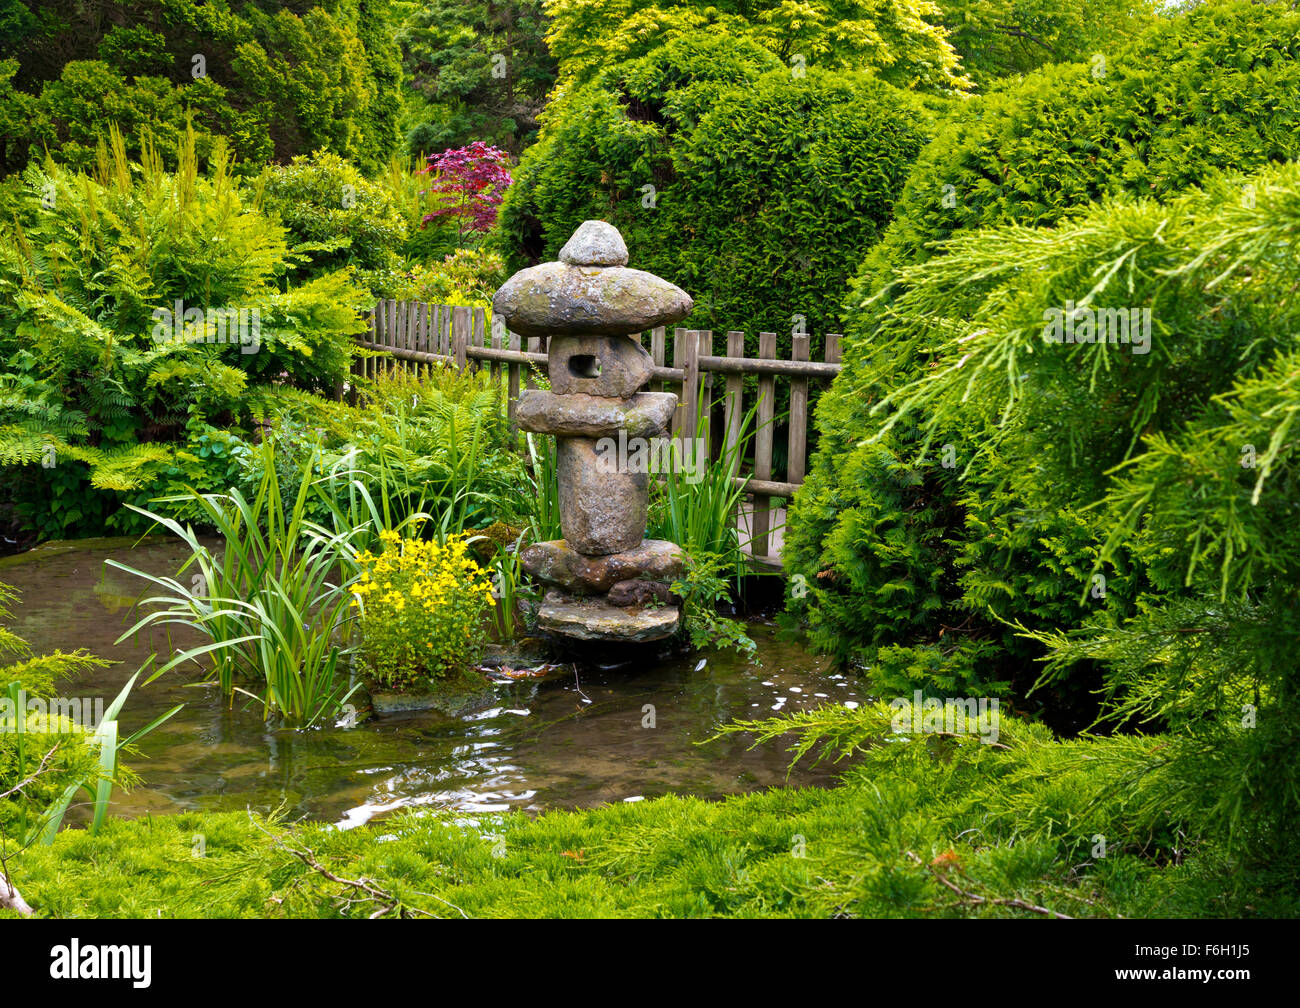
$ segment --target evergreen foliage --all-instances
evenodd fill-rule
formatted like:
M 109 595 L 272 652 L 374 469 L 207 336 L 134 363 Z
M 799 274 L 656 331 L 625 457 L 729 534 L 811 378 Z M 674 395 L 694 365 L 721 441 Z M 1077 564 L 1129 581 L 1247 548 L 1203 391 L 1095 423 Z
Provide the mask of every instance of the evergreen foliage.
M 113 129 L 90 174 L 46 163 L 26 169 L 13 224 L 0 238 L 0 350 L 7 364 L 0 374 L 0 460 L 22 466 L 11 490 L 28 523 L 46 537 L 102 528 L 118 511 L 124 492 L 142 491 L 186 461 L 175 449 L 186 447 L 207 453 L 210 421 L 231 421 L 241 414 L 241 398 L 250 383 L 288 380 L 299 387 L 332 392 L 348 371 L 362 308 L 370 299 L 341 271 L 325 273 L 285 291 L 279 283 L 293 263 L 283 227 L 250 203 L 235 184 L 222 143 L 216 144 L 208 173 L 200 173 L 195 133 L 187 133 L 176 155 L 177 170 L 168 172 L 155 148 L 146 144 L 141 164 L 131 162 L 122 135 Z
M 887 232 L 863 262 L 857 287 L 863 297 L 892 278 L 892 270 L 932 254 L 936 244 L 962 231 L 998 223 L 1049 224 L 1106 195 L 1124 193 L 1162 197 L 1173 195 L 1222 171 L 1247 171 L 1300 155 L 1300 12 L 1288 4 L 1221 0 L 1154 23 L 1134 40 L 1089 62 L 1048 66 L 953 107 L 912 169 Z
M 612 66 L 595 81 L 552 106 L 540 141 L 525 155 L 501 211 L 500 225 L 510 270 L 553 257 L 583 219 L 605 219 L 621 229 L 633 256 L 632 265 L 670 279 L 695 297 L 695 310 L 682 324 L 689 328 L 778 332 L 786 342 L 803 315 L 807 331 L 818 335 L 835 329 L 836 300 L 862 249 L 874 241 L 888 220 L 908 166 L 922 144 L 928 117 L 914 97 L 864 73 L 809 71 L 795 78 L 769 52 L 750 40 L 690 34 L 657 49 L 644 58 Z
M 1012 225 L 956 236 L 938 257 L 900 272 L 904 292 L 890 302 L 880 295 L 863 308 L 871 323 L 818 417 L 825 439 L 813 477 L 796 498 L 785 550 L 788 569 L 812 573 L 809 613 L 818 641 L 889 671 L 887 645 L 940 652 L 966 668 L 973 691 L 990 669 L 1028 686 L 1045 667 L 1037 695 L 1058 705 L 1083 683 L 1102 687 L 1106 722 L 1173 733 L 1160 765 L 1215 797 L 1199 826 L 1245 856 L 1293 861 L 1299 779 L 1287 754 L 1300 728 L 1289 640 L 1294 633 L 1300 540 L 1296 539 L 1293 438 L 1297 263 L 1293 249 L 1300 226 L 1300 165 L 1291 163 L 1170 200 L 1114 198 L 1051 230 Z M 1071 305 L 1086 315 L 1116 309 L 1150 311 L 1147 349 L 1091 331 L 1079 342 L 1055 342 L 1052 318 Z M 950 445 L 957 465 L 945 469 L 941 455 Z M 934 615 L 916 613 L 916 598 L 926 599 Z M 883 613 L 884 630 L 866 618 Z
M 216 136 L 225 136 L 236 163 L 255 165 L 325 148 L 371 171 L 386 162 L 396 141 L 401 98 L 400 57 L 388 23 L 388 0 L 338 0 L 292 5 L 233 4 L 225 0 L 130 0 L 86 6 L 73 0 L 45 0 L 41 4 L 13 3 L 15 14 L 0 32 L 0 107 L 16 108 L 16 114 L 1 113 L 9 126 L 0 145 L 0 175 L 16 171 L 49 151 L 67 166 L 88 167 L 95 162 L 97 143 L 116 125 L 135 158 L 149 139 L 169 158 L 190 121 L 200 135 L 199 152 L 206 157 Z

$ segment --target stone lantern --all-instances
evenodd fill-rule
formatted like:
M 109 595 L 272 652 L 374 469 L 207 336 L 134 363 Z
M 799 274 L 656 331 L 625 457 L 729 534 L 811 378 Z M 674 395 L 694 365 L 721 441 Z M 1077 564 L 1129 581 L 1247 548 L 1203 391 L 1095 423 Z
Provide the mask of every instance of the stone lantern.
M 618 230 L 601 220 L 583 223 L 561 250 L 559 260 L 516 272 L 495 294 L 492 309 L 514 333 L 547 338 L 550 391 L 532 389 L 521 392 L 516 414 L 521 429 L 555 436 L 562 539 L 531 545 L 520 558 L 524 569 L 550 588 L 537 615 L 540 630 L 582 640 L 646 642 L 668 637 L 677 629 L 680 613 L 667 588 L 684 570 L 685 557 L 673 543 L 645 539 L 650 475 L 641 467 L 629 465 L 611 446 L 662 437 L 678 403 L 675 394 L 638 391 L 652 377 L 653 361 L 634 334 L 683 319 L 693 308 L 692 299 L 679 288 L 647 272 L 626 268 L 628 250 Z

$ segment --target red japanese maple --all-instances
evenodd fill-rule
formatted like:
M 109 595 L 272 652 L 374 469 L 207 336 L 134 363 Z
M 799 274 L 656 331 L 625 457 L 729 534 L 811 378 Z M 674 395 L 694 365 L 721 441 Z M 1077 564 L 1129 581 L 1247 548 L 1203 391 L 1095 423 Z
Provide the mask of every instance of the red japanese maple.
M 457 221 L 460 234 L 489 231 L 494 223 L 506 190 L 511 183 L 508 154 L 499 149 L 477 141 L 463 148 L 450 149 L 427 157 L 428 164 L 419 173 L 432 175 L 431 187 L 423 192 L 447 197 L 447 204 L 424 215 L 421 226 L 437 218 L 450 217 Z

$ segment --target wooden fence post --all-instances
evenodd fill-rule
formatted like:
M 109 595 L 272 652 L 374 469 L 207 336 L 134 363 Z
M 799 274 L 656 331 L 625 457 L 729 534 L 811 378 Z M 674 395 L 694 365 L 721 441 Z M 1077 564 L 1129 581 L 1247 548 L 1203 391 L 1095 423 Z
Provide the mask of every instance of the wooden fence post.
M 754 478 L 763 481 L 771 481 L 773 444 L 774 440 L 775 375 L 765 374 L 758 377 L 758 394 L 757 427 L 755 433 L 755 455 Z M 765 558 L 769 554 L 770 498 L 765 494 L 754 493 L 751 526 L 751 554 Z M 776 359 L 776 333 L 764 332 L 759 334 L 759 358 L 766 360 Z
M 491 331 L 490 344 L 492 349 L 502 349 L 503 339 L 502 329 L 504 324 L 498 317 L 494 317 L 491 324 Z M 502 374 L 502 365 L 500 361 L 491 361 L 490 373 L 495 386 L 499 387 Z
M 697 379 L 702 395 L 699 400 L 703 420 L 704 460 L 706 464 L 711 458 L 711 449 L 712 441 L 711 434 L 713 406 L 712 390 L 714 382 L 712 373 L 704 372 Z M 696 368 L 698 373 L 698 357 L 713 357 L 713 331 L 700 331 L 698 335 Z
M 689 331 L 677 330 L 675 342 L 682 342 L 682 366 L 684 373 L 682 388 L 682 398 L 685 409 L 682 419 L 684 431 L 683 439 L 695 438 L 698 427 L 700 377 L 698 361 L 699 355 L 699 331 Z
M 666 327 L 660 326 L 651 329 L 651 343 L 650 350 L 655 366 L 663 368 L 666 357 Z M 659 381 L 651 385 L 652 391 L 668 391 L 668 382 Z
M 808 377 L 791 377 L 788 442 L 787 483 L 800 484 L 805 476 L 808 396 Z M 797 333 L 792 335 L 792 361 L 809 361 L 810 345 L 810 335 Z
M 526 387 L 531 389 L 537 387 L 536 375 L 531 361 L 527 366 L 524 374 Z M 537 337 L 529 337 L 524 341 L 527 353 L 536 353 L 540 352 L 540 339 Z
M 507 373 L 508 424 L 512 442 L 518 432 L 517 417 L 517 402 L 520 392 L 520 364 L 512 361 L 508 366 Z M 508 349 L 519 352 L 521 344 L 521 339 L 518 333 L 508 332 Z
M 403 329 L 403 302 L 396 300 L 391 300 L 390 308 L 389 328 L 386 341 L 386 347 L 393 348 L 400 346 L 400 335 Z M 401 365 L 398 359 L 389 354 L 385 359 L 385 375 L 390 378 Z
M 742 406 L 744 378 L 742 374 L 736 373 L 726 375 L 726 388 L 724 402 L 724 445 L 725 457 L 729 458 L 738 451 L 740 438 L 740 428 L 744 413 Z M 743 359 L 745 355 L 744 332 L 728 331 L 726 355 L 730 358 Z
M 470 316 L 468 307 L 453 307 L 451 313 L 451 328 L 452 354 L 458 372 L 465 373 L 468 365 L 467 351 L 469 338 Z

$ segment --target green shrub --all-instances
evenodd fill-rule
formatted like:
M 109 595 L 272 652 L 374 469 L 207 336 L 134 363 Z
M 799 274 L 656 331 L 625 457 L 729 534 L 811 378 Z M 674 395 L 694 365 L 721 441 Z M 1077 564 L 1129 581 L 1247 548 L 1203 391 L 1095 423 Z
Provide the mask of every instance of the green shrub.
M 482 616 L 493 601 L 492 586 L 485 571 L 469 552 L 464 535 L 450 535 L 444 542 L 419 540 L 385 532 L 380 535 L 383 544 L 378 552 L 363 552 L 356 558 L 361 575 L 351 587 L 361 614 L 359 656 L 361 667 L 377 686 L 394 691 L 426 690 L 440 684 L 467 681 L 484 643 Z
M 862 266 L 861 295 L 869 294 L 897 268 L 934 253 L 933 244 L 965 230 L 998 223 L 1049 224 L 1108 194 L 1169 196 L 1225 170 L 1244 172 L 1300 154 L 1300 13 L 1285 3 L 1250 3 L 1226 0 L 1163 19 L 1117 51 L 1101 51 L 1101 62 L 1048 67 L 955 106 L 917 160 L 898 201 L 896 217 Z
M 483 528 L 497 521 L 514 522 L 526 508 L 521 459 L 512 449 L 500 384 L 485 373 L 463 375 L 450 368 L 430 368 L 418 377 L 399 373 L 365 382 L 366 404 L 354 406 L 283 387 L 260 387 L 248 395 L 250 412 L 277 435 L 277 463 L 285 487 L 295 486 L 304 463 L 314 459 L 318 476 L 329 481 L 331 492 L 341 499 L 349 497 L 349 484 L 360 483 L 373 500 L 387 499 L 394 523 L 416 512 L 428 512 L 443 533 Z M 324 523 L 330 517 L 322 502 L 309 502 L 309 516 Z M 256 468 L 244 478 L 257 478 Z
M 95 776 L 97 762 L 85 727 L 48 708 L 43 712 L 27 709 L 26 700 L 45 701 L 57 695 L 56 681 L 107 664 L 81 649 L 35 657 L 24 640 L 0 625 L 0 792 L 7 792 L 32 777 L 29 784 L 0 800 L 0 852 L 12 857 L 14 849 L 44 830 L 43 818 L 70 784 Z M 9 587 L 0 583 L 0 618 L 7 618 L 16 595 Z
M 937 20 L 949 33 L 949 41 L 961 57 L 962 70 L 981 86 L 992 86 L 999 78 L 1030 72 L 1050 63 L 1089 62 L 1097 53 L 1106 54 L 1153 22 L 1158 4 L 1155 0 L 936 0 L 942 16 Z
M 444 257 L 440 263 L 426 265 L 416 264 L 408 271 L 408 279 L 404 280 L 398 294 L 433 304 L 490 307 L 495 292 L 507 278 L 503 259 L 499 254 L 484 249 L 462 248 Z
M 324 150 L 295 158 L 287 165 L 269 165 L 257 182 L 263 208 L 278 215 L 288 231 L 293 253 L 303 257 L 302 276 L 311 277 L 350 266 L 358 270 L 361 282 L 371 279 L 373 274 L 395 271 L 399 255 L 408 240 L 408 224 L 387 189 L 364 178 L 356 168 L 336 155 Z
M 1296 327 L 1294 234 L 1300 225 L 1300 164 L 1294 162 L 1244 177 L 1228 177 L 1167 203 L 1129 197 L 1106 201 L 1049 230 L 1007 226 L 958 235 L 939 256 L 901 271 L 901 295 L 869 303 L 870 321 L 834 396 L 824 398 L 818 420 L 827 436 L 814 476 L 795 498 L 786 565 L 808 577 L 815 630 L 823 643 L 841 635 L 865 662 L 889 665 L 889 646 L 976 649 L 994 643 L 984 670 L 1036 688 L 1035 696 L 1077 719 L 1080 699 L 1098 689 L 1104 725 L 1171 731 L 1163 763 L 1181 786 L 1215 796 L 1199 813 L 1199 829 L 1250 860 L 1294 863 L 1300 786 L 1288 753 L 1297 735 L 1295 666 L 1288 651 L 1299 621 L 1300 547 L 1295 516 Z M 1131 308 L 1151 313 L 1149 339 L 1053 343 L 1052 318 L 1071 302 L 1088 310 Z M 923 479 L 891 499 L 893 464 L 922 469 L 943 487 L 952 512 L 928 513 Z M 881 604 L 894 594 L 916 599 L 938 579 L 933 618 Z M 903 544 L 896 564 L 879 564 L 883 543 Z M 879 607 L 886 630 L 868 626 L 872 606 Z M 954 466 L 940 461 L 951 444 Z
M 22 468 L 6 484 L 30 526 L 46 537 L 101 531 L 116 515 L 135 527 L 130 513 L 118 514 L 124 495 L 156 490 L 155 480 L 175 478 L 186 465 L 173 454 L 201 434 L 208 420 L 226 425 L 240 417 L 249 382 L 286 380 L 302 388 L 333 392 L 349 372 L 353 336 L 365 328 L 357 310 L 373 302 L 341 272 L 327 273 L 285 292 L 278 285 L 291 263 L 283 228 L 246 201 L 230 174 L 222 143 L 217 144 L 208 173 L 199 173 L 195 134 L 188 131 L 177 153 L 177 171 L 164 170 L 160 156 L 146 144 L 142 164 L 131 163 L 120 134 L 113 130 L 93 175 L 69 171 L 51 162 L 27 169 L 11 227 L 0 236 L 0 348 L 8 364 L 0 374 L 0 465 Z
M 1114 434 L 1121 412 L 1143 395 L 1154 430 L 1176 422 L 1186 403 L 1201 402 L 1244 334 L 1230 329 L 1230 343 L 1198 342 L 1139 391 L 1120 381 L 1130 370 L 1094 375 L 1097 385 L 1023 399 L 1023 412 L 1006 418 L 974 401 L 936 421 L 922 410 L 898 419 L 882 434 L 879 401 L 934 366 L 935 339 L 954 330 L 891 315 L 909 280 L 871 296 L 906 263 L 933 253 L 924 244 L 998 221 L 1049 222 L 1084 212 L 1088 200 L 1112 191 L 1170 194 L 1237 163 L 1258 165 L 1286 149 L 1300 154 L 1293 96 L 1300 93 L 1300 66 L 1291 55 L 1300 43 L 1300 17 L 1276 5 L 1223 4 L 1161 22 L 1093 78 L 1090 66 L 1050 67 L 970 103 L 950 117 L 917 162 L 888 233 L 868 257 L 849 300 L 843 371 L 818 406 L 819 449 L 790 514 L 784 555 L 789 570 L 808 578 L 809 594 L 791 607 L 810 620 L 815 641 L 841 658 L 865 662 L 879 681 L 895 681 L 878 648 L 936 648 L 944 661 L 929 688 L 940 691 L 958 666 L 974 690 L 991 681 L 1010 683 L 1020 703 L 1036 678 L 1041 646 L 1014 637 L 1002 621 L 1045 627 L 1077 625 L 1089 609 L 1083 597 L 1099 551 L 1095 517 L 1084 510 L 1106 490 L 1106 469 L 1125 460 L 1131 439 Z M 991 269 L 957 260 L 926 275 L 926 304 L 961 332 L 1014 259 Z M 1123 230 L 1074 231 L 1078 258 L 1052 303 L 1082 299 L 1092 285 L 1086 282 Z M 1099 670 L 1084 662 L 1040 699 L 1075 728 L 1090 706 L 1086 693 L 1100 684 Z M 1117 554 L 1106 571 L 1112 605 L 1123 611 L 1141 592 L 1145 575 Z M 1167 330 L 1200 335 L 1218 326 L 1193 300 L 1167 309 Z M 1037 263 L 1042 250 L 1029 239 L 1011 254 Z M 976 660 L 978 641 L 1000 640 L 998 655 Z M 945 185 L 953 185 L 956 207 L 944 207 Z M 1018 446 L 1013 430 L 1025 432 L 1033 450 Z
M 501 226 L 510 271 L 554 256 L 583 219 L 605 219 L 623 231 L 633 264 L 671 280 L 695 297 L 696 309 L 681 325 L 700 329 L 778 332 L 785 351 L 802 315 L 807 332 L 835 331 L 840 292 L 863 248 L 871 244 L 887 222 L 909 164 L 921 146 L 928 119 L 915 97 L 866 74 L 810 69 L 804 78 L 793 77 L 771 54 L 750 40 L 686 35 L 639 59 L 612 67 L 591 84 L 554 103 L 540 141 L 524 157 L 502 209 Z
M 237 163 L 252 165 L 326 148 L 372 171 L 385 163 L 396 140 L 400 101 L 400 61 L 383 0 L 337 0 L 286 7 L 189 0 L 130 0 L 100 4 L 93 19 L 85 16 L 76 0 L 45 0 L 37 15 L 12 26 L 10 38 L 0 39 L 0 57 L 13 57 L 19 89 L 12 94 L 25 110 L 0 151 L 0 173 L 14 172 L 47 149 L 67 165 L 83 168 L 93 163 L 96 147 L 114 124 L 125 134 L 130 152 L 137 157 L 146 138 L 152 136 L 169 158 L 189 115 L 201 135 L 199 151 L 205 158 L 216 135 L 225 136 Z
M 774 55 L 791 74 L 813 67 L 834 72 L 863 70 L 901 89 L 948 93 L 970 87 L 945 30 L 938 26 L 939 8 L 926 0 L 812 0 L 796 4 L 772 0 L 740 4 L 705 4 L 695 0 L 547 0 L 546 9 L 552 20 L 546 41 L 559 64 L 561 88 L 586 83 L 611 64 L 643 56 L 661 45 L 682 38 L 716 36 L 751 41 Z

